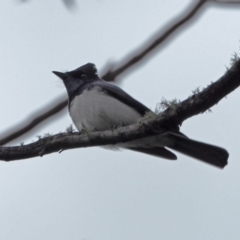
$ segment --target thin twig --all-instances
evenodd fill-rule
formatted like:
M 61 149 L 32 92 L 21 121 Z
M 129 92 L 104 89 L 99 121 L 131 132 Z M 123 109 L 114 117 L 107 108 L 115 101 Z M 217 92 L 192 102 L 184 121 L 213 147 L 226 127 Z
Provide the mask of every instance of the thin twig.
M 159 35 L 159 31 L 149 38 L 142 46 L 138 47 L 138 50 L 134 50 L 132 53 L 128 54 L 128 55 L 123 62 L 115 65 L 117 65 L 115 70 L 111 70 L 114 68 L 114 65 L 111 65 L 111 68 L 103 75 L 103 79 L 107 81 L 114 81 L 116 78 L 118 76 L 127 70 L 128 70 L 141 61 L 151 53 L 154 51 L 166 40 L 181 27 L 192 19 L 208 0 L 201 0 L 192 6 L 192 4 L 186 8 L 188 9 L 179 15 L 181 16 L 176 17 L 160 29 L 160 33 Z M 161 29 L 166 29 L 163 33 Z
M 48 118 L 49 118 L 58 113 L 62 110 L 67 106 L 67 100 L 61 102 L 59 98 L 57 98 L 51 103 L 43 107 L 41 108 L 44 110 L 39 111 L 39 110 L 32 114 L 24 120 L 16 125 L 15 127 L 11 127 L 12 133 L 8 133 L 11 131 L 7 129 L 6 133 L 1 133 L 1 136 L 5 136 L 0 139 L 0 145 L 3 145 L 11 141 L 28 132 L 35 127 Z
M 227 4 L 240 4 L 240 1 L 226 1 L 222 0 L 224 1 L 218 0 L 209 0 L 216 3 Z

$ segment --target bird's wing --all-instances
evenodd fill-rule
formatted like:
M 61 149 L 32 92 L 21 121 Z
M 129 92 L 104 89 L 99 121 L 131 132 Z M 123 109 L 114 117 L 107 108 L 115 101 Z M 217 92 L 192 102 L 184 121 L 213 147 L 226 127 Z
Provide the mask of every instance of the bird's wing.
M 146 112 L 152 111 L 151 110 L 141 103 L 132 97 L 120 88 L 112 84 L 108 83 L 104 81 L 98 81 L 93 83 L 92 82 L 93 86 L 98 86 L 105 92 L 109 95 L 117 99 L 128 106 L 131 107 L 136 111 L 142 116 L 144 116 Z
M 109 95 L 117 99 L 128 106 L 134 109 L 142 116 L 143 116 L 148 112 L 152 112 L 149 108 L 144 105 L 143 104 L 132 97 L 130 95 L 120 88 L 103 80 L 99 81 L 93 82 L 94 86 L 98 86 L 105 92 Z M 166 130 L 166 131 L 170 131 L 181 135 L 185 137 L 187 137 L 179 131 L 179 127 L 170 123 L 163 126 Z
M 127 147 L 127 149 L 143 153 L 158 157 L 159 157 L 170 160 L 176 160 L 177 158 L 177 156 L 175 154 L 163 147 L 157 147 L 149 148 L 139 147 L 133 148 L 135 147 Z

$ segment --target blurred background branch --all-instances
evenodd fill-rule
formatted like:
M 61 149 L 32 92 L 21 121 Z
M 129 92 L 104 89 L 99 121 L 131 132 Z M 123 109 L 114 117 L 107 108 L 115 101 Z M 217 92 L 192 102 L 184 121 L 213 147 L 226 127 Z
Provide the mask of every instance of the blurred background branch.
M 71 9 L 75 8 L 77 5 L 76 1 L 74 0 L 61 0 L 66 7 L 66 8 Z M 31 0 L 18 0 L 22 3 L 26 3 L 30 1 Z
M 240 2 L 239 0 L 234 1 L 222 0 L 211 0 L 214 2 L 218 3 L 222 3 L 225 4 L 223 3 L 228 4 L 239 4 Z

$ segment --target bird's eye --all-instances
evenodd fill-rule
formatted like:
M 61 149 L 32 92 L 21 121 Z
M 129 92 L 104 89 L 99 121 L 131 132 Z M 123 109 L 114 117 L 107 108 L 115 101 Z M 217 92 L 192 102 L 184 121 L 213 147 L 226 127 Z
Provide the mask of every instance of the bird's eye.
M 87 77 L 87 75 L 86 74 L 82 74 L 81 77 L 81 79 L 86 79 Z

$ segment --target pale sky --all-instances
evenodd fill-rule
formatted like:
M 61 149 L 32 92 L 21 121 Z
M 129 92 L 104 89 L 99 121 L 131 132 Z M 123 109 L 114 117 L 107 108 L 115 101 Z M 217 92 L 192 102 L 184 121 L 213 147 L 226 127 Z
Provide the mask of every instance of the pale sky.
M 169 161 L 130 151 L 109 151 L 99 147 L 64 151 L 60 154 L 56 153 L 42 157 L 8 163 L 0 162 L 0 239 L 7 240 L 134 240 L 184 240 L 188 239 L 201 240 L 238 240 L 240 236 L 240 170 L 239 125 L 240 119 L 239 108 L 240 98 L 238 89 L 212 108 L 212 112 L 196 116 L 184 122 L 181 131 L 191 138 L 226 148 L 230 154 L 228 166 L 223 170 L 218 169 L 177 153 L 178 161 Z M 70 12 L 60 1 L 46 1 L 34 0 L 21 4 L 16 0 L 2 0 L 0 4 L 0 29 L 1 33 L 0 48 L 0 77 L 2 85 L 0 92 L 1 125 L 2 131 L 22 120 L 31 113 L 60 95 L 66 94 L 64 87 L 51 71 L 72 70 L 88 62 L 94 62 L 98 69 L 102 69 L 107 62 L 120 60 L 178 13 L 182 11 L 190 1 L 184 0 L 130 0 L 117 1 L 105 0 L 78 1 L 77 8 Z M 130 74 L 122 77 L 121 88 L 153 110 L 163 97 L 169 100 L 176 98 L 183 100 L 197 87 L 205 87 L 223 75 L 233 53 L 239 52 L 240 38 L 240 7 L 224 7 L 211 7 L 198 17 L 196 22 L 170 42 L 147 62 Z M 63 117 L 40 130 L 26 141 L 36 141 L 35 135 L 49 132 L 54 134 L 65 130 L 72 122 L 67 112 Z

